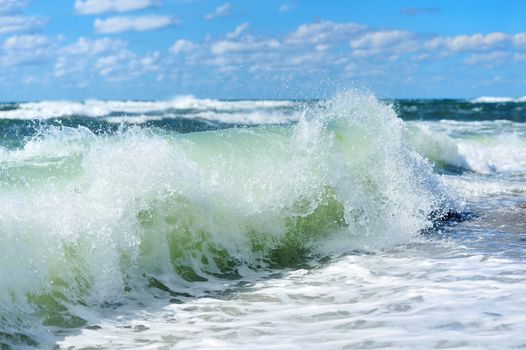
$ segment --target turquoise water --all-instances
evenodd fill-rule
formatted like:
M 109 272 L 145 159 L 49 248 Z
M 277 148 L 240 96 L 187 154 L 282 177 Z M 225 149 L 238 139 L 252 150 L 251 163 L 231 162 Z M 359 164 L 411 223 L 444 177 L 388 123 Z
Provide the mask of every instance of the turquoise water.
M 520 307 L 526 303 L 524 263 L 525 231 L 526 126 L 521 101 L 504 102 L 439 100 L 381 101 L 367 93 L 349 91 L 321 101 L 220 101 L 181 97 L 168 101 L 110 101 L 6 103 L 0 106 L 0 245 L 0 344 L 17 348 L 266 348 L 278 345 L 283 348 L 507 348 L 524 346 L 525 319 Z

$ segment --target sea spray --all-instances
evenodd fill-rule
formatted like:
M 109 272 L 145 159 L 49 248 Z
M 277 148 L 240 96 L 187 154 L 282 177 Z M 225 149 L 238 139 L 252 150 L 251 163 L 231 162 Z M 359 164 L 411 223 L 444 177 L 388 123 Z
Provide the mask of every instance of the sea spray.
M 349 91 L 310 107 L 295 125 L 273 125 L 235 128 L 183 134 L 136 127 L 97 136 L 85 128 L 52 127 L 19 149 L 2 151 L 0 178 L 0 266 L 1 343 L 35 345 L 46 341 L 50 331 L 86 326 L 90 310 L 121 305 L 162 293 L 172 297 L 197 295 L 214 288 L 213 281 L 243 277 L 243 271 L 296 265 L 309 258 L 348 252 L 355 249 L 374 250 L 410 242 L 431 224 L 432 215 L 439 216 L 455 205 L 428 162 L 403 140 L 404 125 L 390 106 L 365 93 Z

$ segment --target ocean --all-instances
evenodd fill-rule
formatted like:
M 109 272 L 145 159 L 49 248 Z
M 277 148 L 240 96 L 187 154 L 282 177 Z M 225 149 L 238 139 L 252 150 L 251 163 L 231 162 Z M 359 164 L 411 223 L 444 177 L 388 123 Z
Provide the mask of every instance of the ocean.
M 216 100 L 182 96 L 163 101 L 43 101 L 0 104 L 0 348 L 5 349 L 277 349 L 526 349 L 526 99 L 482 97 L 470 100 L 382 100 L 367 92 L 349 90 L 321 100 Z

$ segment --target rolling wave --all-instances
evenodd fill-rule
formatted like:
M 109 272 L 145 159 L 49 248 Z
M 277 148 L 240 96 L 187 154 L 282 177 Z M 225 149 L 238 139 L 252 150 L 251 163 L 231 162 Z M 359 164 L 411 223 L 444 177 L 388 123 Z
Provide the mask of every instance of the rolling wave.
M 0 110 L 0 119 L 15 120 L 49 119 L 53 118 L 76 117 L 103 118 L 131 117 L 128 121 L 133 122 L 134 116 L 143 120 L 154 120 L 161 118 L 174 118 L 179 117 L 213 119 L 221 121 L 221 116 L 226 116 L 226 122 L 235 122 L 242 123 L 246 122 L 261 123 L 267 122 L 265 118 L 245 118 L 247 112 L 252 113 L 289 109 L 300 106 L 301 102 L 287 101 L 262 100 L 256 101 L 224 101 L 209 99 L 198 99 L 192 96 L 179 96 L 170 100 L 160 101 L 112 101 L 90 100 L 81 102 L 71 101 L 52 101 L 30 102 L 11 104 L 5 104 Z M 213 111 L 214 117 L 209 117 Z
M 263 125 L 251 128 L 236 128 L 181 134 L 146 128 L 133 127 L 110 134 L 95 134 L 86 127 L 48 127 L 18 148 L 5 148 L 0 150 L 0 249 L 5 253 L 0 256 L 0 327 L 2 342 L 35 346 L 46 341 L 49 329 L 79 327 L 87 324 L 89 310 L 140 301 L 162 294 L 178 299 L 200 295 L 216 287 L 223 278 L 234 279 L 266 267 L 293 266 L 312 257 L 325 257 L 358 249 L 375 250 L 417 240 L 419 233 L 432 225 L 432 220 L 457 207 L 457 202 L 433 172 L 432 166 L 404 138 L 404 124 L 389 105 L 361 92 L 346 92 L 305 110 L 295 125 Z

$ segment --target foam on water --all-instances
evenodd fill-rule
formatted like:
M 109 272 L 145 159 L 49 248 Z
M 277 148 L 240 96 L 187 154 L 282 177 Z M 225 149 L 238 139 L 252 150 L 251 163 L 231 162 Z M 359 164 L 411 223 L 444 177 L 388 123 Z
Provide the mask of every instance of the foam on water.
M 525 318 L 522 307 L 526 300 L 523 286 L 526 276 L 520 262 L 470 252 L 454 246 L 431 247 L 426 251 L 405 246 L 403 252 L 393 252 L 376 255 L 352 255 L 339 259 L 327 266 L 312 270 L 302 269 L 286 273 L 279 278 L 261 281 L 240 290 L 225 298 L 201 298 L 182 304 L 174 304 L 152 311 L 148 310 L 122 318 L 102 321 L 98 330 L 84 330 L 80 335 L 68 337 L 58 343 L 63 347 L 118 347 L 148 349 L 165 346 L 181 349 L 269 349 L 277 345 L 284 349 L 362 349 L 366 348 L 383 349 L 462 348 L 507 349 L 524 347 Z
M 391 107 L 364 93 L 348 91 L 305 111 L 297 125 L 229 129 L 187 134 L 168 133 L 153 129 L 130 128 L 113 134 L 96 136 L 85 128 L 51 127 L 30 140 L 20 149 L 4 149 L 1 154 L 0 191 L 0 255 L 0 342 L 7 344 L 47 344 L 53 331 L 85 326 L 94 310 L 122 304 L 145 303 L 155 295 L 173 296 L 200 296 L 220 287 L 225 279 L 235 279 L 266 267 L 295 265 L 310 257 L 324 257 L 359 249 L 372 251 L 418 240 L 417 234 L 431 225 L 432 215 L 439 216 L 457 205 L 427 162 L 403 140 L 403 124 Z

